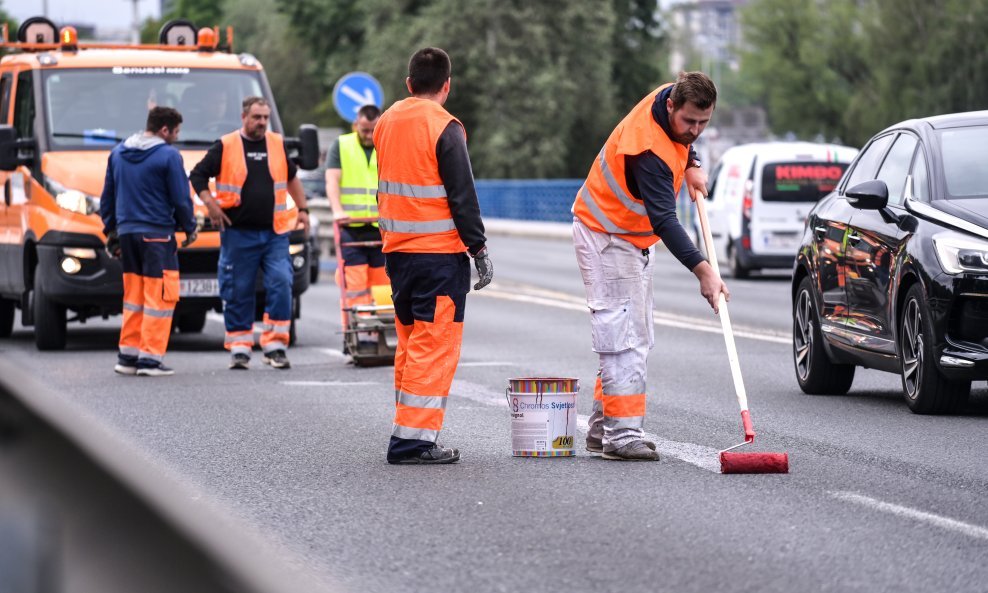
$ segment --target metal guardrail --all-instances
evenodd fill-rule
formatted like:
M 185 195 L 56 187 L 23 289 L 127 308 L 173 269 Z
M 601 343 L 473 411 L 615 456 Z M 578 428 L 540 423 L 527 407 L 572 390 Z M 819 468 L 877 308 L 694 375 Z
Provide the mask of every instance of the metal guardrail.
M 56 396 L 7 360 L 0 358 L 0 593 L 126 593 L 205 592 L 292 593 L 330 590 L 312 574 L 286 568 L 255 534 L 203 501 L 140 457 L 67 398 Z

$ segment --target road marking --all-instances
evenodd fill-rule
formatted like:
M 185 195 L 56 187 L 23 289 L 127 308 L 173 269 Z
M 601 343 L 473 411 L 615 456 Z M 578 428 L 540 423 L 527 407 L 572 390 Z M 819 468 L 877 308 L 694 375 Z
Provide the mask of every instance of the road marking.
M 343 354 L 342 350 L 327 348 L 321 348 L 317 350 L 326 354 L 332 357 L 339 358 L 346 358 L 348 355 Z
M 498 287 L 493 288 L 489 287 L 481 291 L 476 291 L 477 295 L 506 300 L 535 304 L 576 311 L 588 311 L 585 300 L 575 296 L 526 286 L 514 290 L 522 290 L 526 293 L 504 291 Z M 703 318 L 653 311 L 653 321 L 656 325 L 709 333 L 724 334 L 720 323 Z M 788 345 L 792 344 L 790 335 L 781 332 L 734 326 L 734 333 L 736 337 Z
M 651 433 L 645 432 L 643 437 L 656 443 L 656 450 L 663 456 L 675 458 L 705 470 L 720 474 L 719 450 L 692 443 L 668 440 Z M 456 379 L 453 383 L 451 394 L 469 399 L 490 406 L 508 408 L 508 403 L 506 394 L 494 394 L 490 388 L 483 385 L 467 381 Z M 588 429 L 589 416 L 578 414 L 577 419 L 577 427 L 581 432 L 586 433 Z
M 381 384 L 380 382 L 368 381 L 283 381 L 279 384 L 290 386 L 358 386 L 377 385 Z
M 883 512 L 924 522 L 947 530 L 956 532 L 976 539 L 988 540 L 988 528 L 967 523 L 939 515 L 883 501 L 848 491 L 831 491 L 830 495 L 838 499 L 862 505 Z
M 469 367 L 511 367 L 518 366 L 517 364 L 509 362 L 491 361 L 483 362 L 482 360 L 477 362 L 460 362 L 457 366 L 458 368 Z

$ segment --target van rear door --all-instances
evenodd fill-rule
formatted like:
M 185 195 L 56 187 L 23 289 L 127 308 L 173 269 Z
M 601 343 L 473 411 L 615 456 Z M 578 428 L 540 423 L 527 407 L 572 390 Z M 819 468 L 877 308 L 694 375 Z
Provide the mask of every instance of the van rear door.
M 784 161 L 766 161 L 756 168 L 750 229 L 751 235 L 751 251 L 758 255 L 795 255 L 800 241 L 806 217 L 817 201 L 833 191 L 847 167 L 847 163 L 829 162 L 822 160 L 794 160 Z

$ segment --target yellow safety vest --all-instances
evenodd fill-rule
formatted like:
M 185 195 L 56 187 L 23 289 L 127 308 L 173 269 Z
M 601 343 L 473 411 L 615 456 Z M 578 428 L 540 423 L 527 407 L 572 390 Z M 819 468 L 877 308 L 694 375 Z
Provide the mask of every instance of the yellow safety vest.
M 364 148 L 359 141 L 358 134 L 356 132 L 339 136 L 340 161 L 342 170 L 340 186 L 340 199 L 344 210 L 348 216 L 355 218 L 378 217 L 377 193 L 378 183 L 377 152 L 373 149 L 368 163 Z

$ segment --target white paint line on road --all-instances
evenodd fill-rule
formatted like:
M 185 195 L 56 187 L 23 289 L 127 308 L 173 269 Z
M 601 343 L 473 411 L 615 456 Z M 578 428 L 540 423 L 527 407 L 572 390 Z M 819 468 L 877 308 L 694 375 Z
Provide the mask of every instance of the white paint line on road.
M 984 540 L 988 540 L 988 528 L 967 523 L 939 515 L 879 500 L 852 492 L 842 491 L 833 491 L 828 494 L 838 499 L 862 505 L 880 511 L 926 523 L 973 538 Z
M 506 300 L 535 304 L 576 311 L 587 311 L 587 303 L 578 297 L 542 290 L 533 290 L 531 295 L 488 288 L 482 291 L 477 291 L 476 294 Z M 653 311 L 653 321 L 656 325 L 709 333 L 723 334 L 720 323 L 701 318 Z M 736 337 L 787 345 L 791 344 L 791 336 L 779 332 L 739 327 L 735 327 L 733 332 Z
M 511 367 L 518 366 L 517 364 L 509 362 L 495 361 L 480 361 L 476 362 L 460 362 L 457 366 L 458 368 L 467 367 Z
M 279 384 L 290 386 L 358 386 L 377 385 L 381 384 L 380 382 L 368 381 L 283 381 Z
M 317 350 L 326 354 L 332 357 L 339 358 L 347 358 L 347 355 L 343 354 L 342 350 L 327 348 L 321 348 Z
M 209 311 L 206 316 L 207 320 L 217 322 L 223 324 L 225 324 L 224 316 L 221 314 L 214 311 Z
M 708 471 L 720 474 L 719 450 L 697 444 L 668 440 L 651 433 L 646 432 L 643 437 L 656 443 L 656 450 L 663 456 L 675 458 Z M 460 396 L 489 406 L 507 408 L 508 402 L 505 395 L 492 393 L 490 388 L 479 384 L 457 379 L 453 383 L 451 394 L 455 396 Z M 589 416 L 580 414 L 577 418 L 577 428 L 585 434 L 588 429 Z

